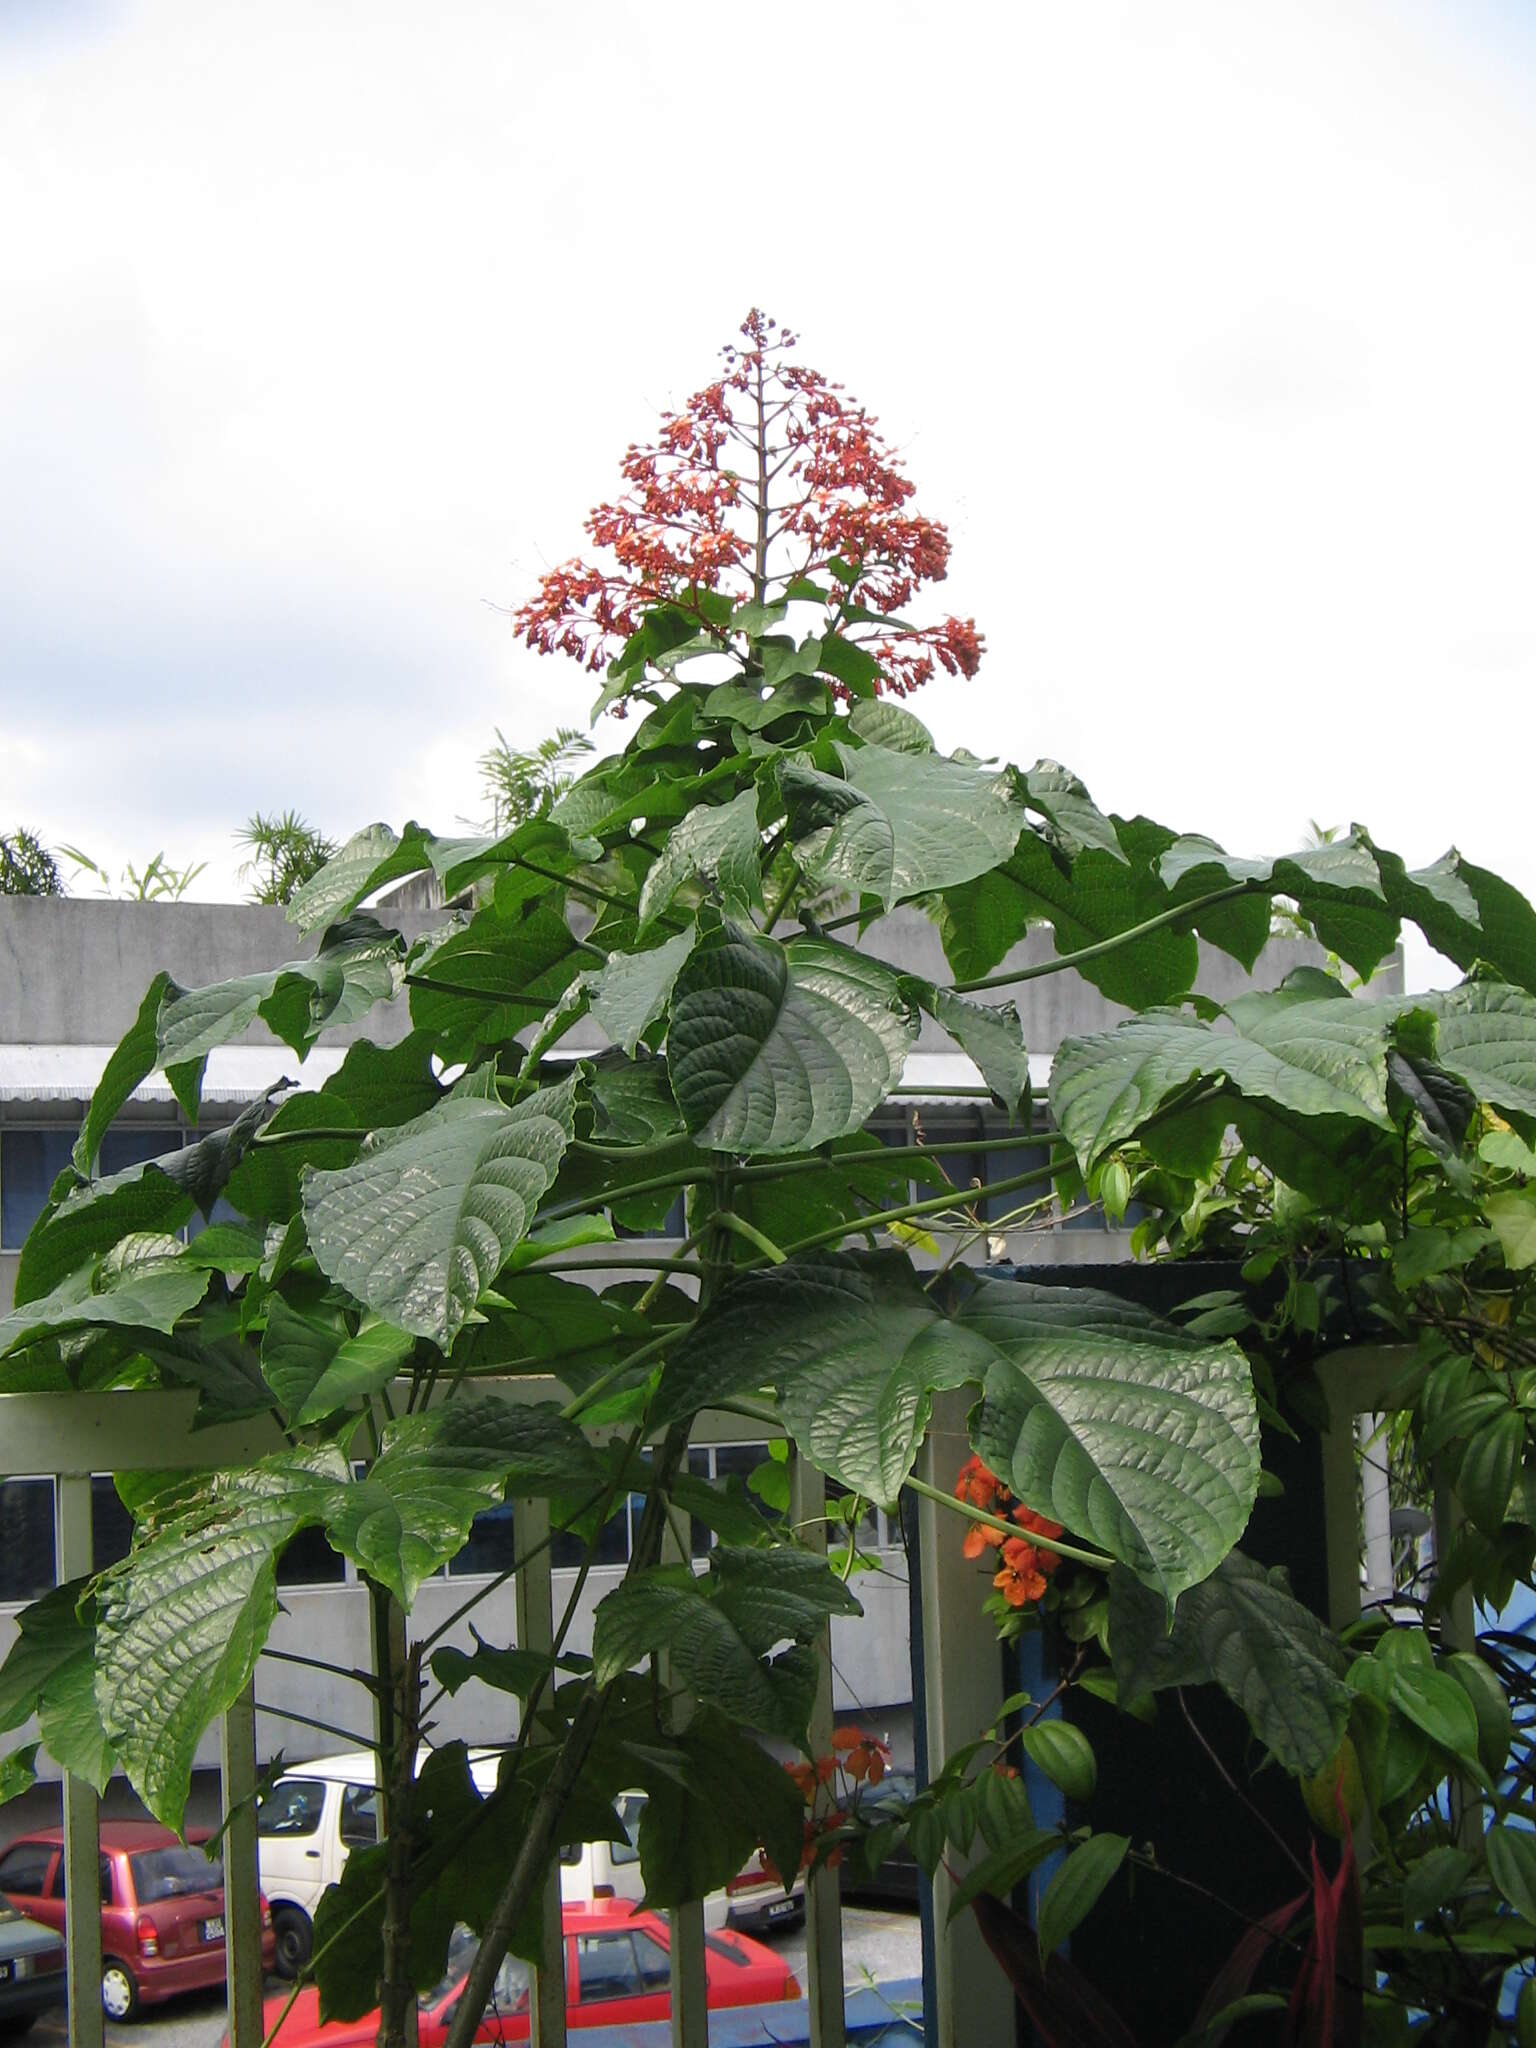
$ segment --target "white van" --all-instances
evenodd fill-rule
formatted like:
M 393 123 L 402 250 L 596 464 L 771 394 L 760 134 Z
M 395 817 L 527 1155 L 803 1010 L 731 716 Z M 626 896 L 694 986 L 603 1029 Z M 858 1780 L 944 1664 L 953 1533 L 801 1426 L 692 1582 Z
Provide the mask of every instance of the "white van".
M 314 1760 L 283 1773 L 258 1804 L 258 1843 L 261 1890 L 270 1903 L 276 1942 L 276 1970 L 287 1978 L 295 1975 L 311 1955 L 314 1909 L 325 1887 L 338 1881 L 351 1848 L 371 1845 L 377 1838 L 378 1796 L 375 1759 L 370 1752 L 358 1751 Z M 615 1804 L 629 1840 L 574 1844 L 561 1851 L 561 1892 L 565 1902 L 578 1903 L 613 1897 L 641 1901 L 644 1889 L 637 1844 L 646 1795 L 637 1791 L 624 1794 Z M 706 1927 L 713 1932 L 725 1925 L 775 1926 L 803 1915 L 803 1885 L 790 1897 L 754 1863 L 729 1888 L 712 1893 L 705 1901 Z M 482 1796 L 495 1790 L 500 1753 L 484 1749 L 471 1754 L 471 1775 Z

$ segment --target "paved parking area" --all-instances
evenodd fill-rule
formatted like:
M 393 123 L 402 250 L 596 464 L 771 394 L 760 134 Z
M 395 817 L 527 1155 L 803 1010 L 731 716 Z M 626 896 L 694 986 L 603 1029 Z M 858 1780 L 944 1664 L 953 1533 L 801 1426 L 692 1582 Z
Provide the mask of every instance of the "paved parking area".
M 848 1906 L 844 1913 L 844 1980 L 850 1990 L 863 1989 L 869 1982 L 919 1976 L 921 1969 L 919 1924 L 915 1913 L 891 1912 Z M 141 2017 L 129 2025 L 107 2024 L 106 2039 L 111 2048 L 216 2048 L 226 2026 L 226 2008 L 222 1991 L 193 1993 L 162 2006 L 145 2008 Z M 68 2028 L 61 2012 L 40 2018 L 27 2038 L 28 2048 L 67 2048 Z M 806 1946 L 803 1928 L 771 1938 L 769 1945 L 782 1954 L 804 1985 Z M 274 1978 L 268 1988 L 275 1992 L 284 1987 Z

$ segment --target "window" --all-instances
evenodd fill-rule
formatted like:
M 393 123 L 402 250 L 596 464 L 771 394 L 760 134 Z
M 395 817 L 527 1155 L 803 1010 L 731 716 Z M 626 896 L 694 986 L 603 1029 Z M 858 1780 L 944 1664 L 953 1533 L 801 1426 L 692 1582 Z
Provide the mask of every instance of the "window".
M 667 1950 L 650 1935 L 641 1930 L 636 1930 L 631 1937 L 634 1943 L 643 1991 L 652 1993 L 668 1991 L 670 1983 L 669 1956 Z
M 284 1778 L 272 1787 L 258 1802 L 257 1823 L 259 1836 L 292 1838 L 312 1835 L 319 1827 L 324 1811 L 326 1788 L 325 1781 Z
M 450 1561 L 449 1571 L 452 1576 L 495 1575 L 509 1571 L 515 1563 L 514 1528 L 514 1507 L 510 1501 L 481 1511 L 473 1520 L 468 1541 L 462 1551 Z
M 52 1183 L 69 1163 L 74 1140 L 73 1127 L 45 1130 L 7 1129 L 0 1133 L 0 1250 L 19 1250 L 46 1202 Z
M 627 1840 L 610 1845 L 610 1860 L 616 1866 L 632 1864 L 639 1859 L 638 1834 L 646 1803 L 646 1795 L 633 1793 L 624 1796 L 618 1803 L 617 1810 L 618 1816 L 626 1832 Z
M 222 1864 L 195 1845 L 175 1846 L 136 1853 L 128 1858 L 134 1895 L 140 1906 L 187 1895 L 220 1890 L 224 1881 Z
M 340 1838 L 347 1847 L 371 1846 L 378 1838 L 378 1789 L 372 1786 L 347 1786 L 343 1793 L 340 1826 Z
M 53 1482 L 47 1478 L 0 1480 L 0 1602 L 19 1603 L 29 1601 L 52 1589 L 55 1583 L 55 1560 L 53 1518 Z
M 600 1530 L 593 1560 L 594 1564 L 622 1564 L 628 1560 L 630 1539 L 628 1502 L 619 1507 Z M 583 1535 L 573 1530 L 558 1530 L 553 1533 L 550 1552 L 552 1568 L 557 1569 L 579 1567 L 586 1553 L 586 1541 Z
M 487 2019 L 494 2019 L 503 2015 L 525 2011 L 529 2001 L 529 1970 L 527 1962 L 508 1953 L 498 1968 L 486 2008 Z
M 290 1587 L 311 1584 L 339 1584 L 345 1579 L 345 1559 L 328 1542 L 321 1528 L 317 1526 L 302 1530 L 286 1544 L 276 1560 L 276 1580 L 278 1585 Z
M 56 1852 L 52 1845 L 37 1843 L 24 1843 L 14 1847 L 0 1859 L 0 1891 L 27 1897 L 41 1897 L 48 1870 Z
M 582 2004 L 639 1996 L 643 1986 L 635 1955 L 633 1937 L 629 1932 L 578 1937 L 578 1955 L 580 1998 Z
M 93 1475 L 91 1485 L 92 1548 L 94 1566 L 100 1571 L 129 1555 L 134 1519 L 121 1501 L 111 1475 Z
M 99 1890 L 101 1902 L 105 1905 L 112 1905 L 115 1900 L 115 1884 L 113 1859 L 109 1856 L 104 1854 L 99 1857 Z

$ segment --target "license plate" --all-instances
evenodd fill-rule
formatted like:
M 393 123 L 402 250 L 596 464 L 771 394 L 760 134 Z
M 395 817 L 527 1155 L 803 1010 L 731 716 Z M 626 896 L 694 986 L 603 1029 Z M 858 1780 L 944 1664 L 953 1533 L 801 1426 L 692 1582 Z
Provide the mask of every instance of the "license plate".
M 767 1914 L 769 1919 L 774 1919 L 788 1917 L 795 1911 L 796 1902 L 790 1898 L 786 1898 L 768 1905 Z
M 206 1942 L 225 1939 L 225 1922 L 222 1916 L 205 1919 L 201 1925 L 202 1939 Z

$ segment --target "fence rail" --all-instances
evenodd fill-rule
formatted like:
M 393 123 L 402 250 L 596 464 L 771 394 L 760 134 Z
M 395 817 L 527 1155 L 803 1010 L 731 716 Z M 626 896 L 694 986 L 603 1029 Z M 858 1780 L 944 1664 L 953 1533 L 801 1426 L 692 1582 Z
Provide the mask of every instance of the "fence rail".
M 198 1394 L 178 1391 L 0 1395 L 0 1477 L 52 1475 L 55 1483 L 55 1570 L 60 1583 L 92 1571 L 91 1476 L 122 1471 L 210 1471 L 242 1465 L 284 1447 L 283 1434 L 270 1419 L 195 1429 Z M 263 1984 L 255 1795 L 258 1776 L 254 1685 L 221 1717 L 220 1769 L 225 1835 L 227 1984 L 232 2048 L 260 2048 Z M 99 1801 L 93 1786 L 67 1773 L 63 1781 L 65 1905 L 71 2048 L 104 2048 L 98 1867 Z M 807 1887 L 808 1993 L 812 2048 L 845 2048 L 840 1897 L 836 1872 L 814 1872 Z M 547 1501 L 517 1499 L 514 1504 L 515 1580 L 518 1641 L 529 1648 L 548 1647 L 555 1631 Z M 673 1910 L 671 1951 L 672 2039 L 677 2048 L 706 2048 L 703 1905 Z M 544 1955 L 531 1974 L 531 2040 L 535 2048 L 565 2048 L 566 2022 L 559 1866 L 554 1867 L 544 1890 Z M 822 1476 L 790 1451 L 791 1515 L 797 1526 L 819 1530 L 825 1495 Z M 825 1636 L 819 1647 L 819 1683 L 811 1727 L 813 1742 L 829 1748 L 833 1714 L 831 1666 Z M 691 1440 L 701 1446 L 738 1441 L 740 1418 L 706 1411 L 697 1420 Z M 551 1379 L 519 1379 L 485 1385 L 512 1403 L 547 1400 L 561 1391 Z

